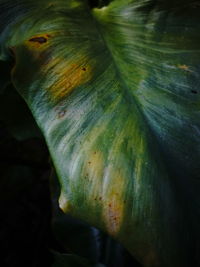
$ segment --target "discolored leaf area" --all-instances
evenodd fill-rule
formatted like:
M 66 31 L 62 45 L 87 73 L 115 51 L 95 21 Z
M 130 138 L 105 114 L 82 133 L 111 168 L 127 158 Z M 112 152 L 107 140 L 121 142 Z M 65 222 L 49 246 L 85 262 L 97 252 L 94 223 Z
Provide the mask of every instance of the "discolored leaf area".
M 60 180 L 62 191 L 60 198 L 60 205 L 64 211 L 87 222 L 107 232 L 122 243 L 144 266 L 179 267 L 200 265 L 199 252 L 200 244 L 199 221 L 200 217 L 199 210 L 200 199 L 199 192 L 199 169 L 200 149 L 199 144 L 200 128 L 200 99 L 199 82 L 200 59 L 199 40 L 200 20 L 199 16 L 200 6 L 198 1 L 172 0 L 124 0 L 102 1 L 103 5 L 94 5 L 92 9 L 88 2 L 83 0 L 58 0 L 53 2 L 48 0 L 37 1 L 29 0 L 1 1 L 1 49 L 0 60 L 5 62 L 15 58 L 15 65 L 11 71 L 12 83 L 28 104 L 45 137 Z

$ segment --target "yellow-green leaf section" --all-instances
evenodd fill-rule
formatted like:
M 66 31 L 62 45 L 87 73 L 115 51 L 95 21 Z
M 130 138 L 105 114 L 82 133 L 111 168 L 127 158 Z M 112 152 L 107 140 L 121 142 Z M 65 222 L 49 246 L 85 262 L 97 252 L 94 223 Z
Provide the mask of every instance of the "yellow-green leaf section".
M 29 0 L 1 1 L 1 60 L 6 61 L 15 56 L 15 65 L 12 70 L 12 82 L 28 104 L 37 122 L 44 134 L 62 186 L 62 190 L 59 202 L 63 210 L 102 229 L 122 242 L 127 249 L 145 266 L 175 267 L 198 266 L 200 243 L 199 225 L 200 213 L 200 172 L 199 168 L 200 152 L 200 83 L 199 79 L 200 63 L 200 20 L 199 16 L 200 8 L 198 1 L 114 0 L 109 5 L 91 10 L 86 0 L 76 0 L 37 1 Z

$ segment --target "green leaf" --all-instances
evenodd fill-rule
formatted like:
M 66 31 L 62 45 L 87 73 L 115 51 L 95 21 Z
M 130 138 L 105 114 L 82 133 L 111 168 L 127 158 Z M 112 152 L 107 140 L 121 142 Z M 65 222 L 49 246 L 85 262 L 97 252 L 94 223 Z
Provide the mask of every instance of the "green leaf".
M 200 83 L 199 79 L 200 61 L 199 39 L 200 21 L 199 16 L 200 6 L 198 2 L 181 0 L 171 1 L 114 0 L 107 6 L 90 10 L 87 1 L 76 0 L 38 1 L 27 0 L 7 1 L 1 0 L 2 11 L 1 60 L 8 60 L 10 48 L 14 52 L 16 64 L 12 72 L 12 82 L 26 101 L 44 134 L 62 186 L 62 193 L 60 197 L 60 205 L 64 211 L 102 229 L 122 242 L 144 266 L 197 266 L 200 262 L 198 251 L 200 247 L 199 220 L 200 216 L 199 169 L 200 149 L 199 145 L 200 127 Z

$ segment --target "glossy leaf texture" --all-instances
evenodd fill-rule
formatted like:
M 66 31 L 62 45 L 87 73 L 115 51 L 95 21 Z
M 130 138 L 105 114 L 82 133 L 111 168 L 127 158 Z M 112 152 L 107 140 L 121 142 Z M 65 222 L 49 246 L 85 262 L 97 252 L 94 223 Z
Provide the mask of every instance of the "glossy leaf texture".
M 14 54 L 16 64 L 12 70 L 12 83 L 24 98 L 28 104 L 45 137 L 59 177 L 62 188 L 60 199 L 60 205 L 64 211 L 106 231 L 124 244 L 127 249 L 145 266 L 198 266 L 200 262 L 198 254 L 200 246 L 199 222 L 200 216 L 199 173 L 200 147 L 199 143 L 200 129 L 200 92 L 199 87 L 200 53 L 199 40 L 200 20 L 199 16 L 200 6 L 198 1 L 185 1 L 115 0 L 100 8 L 90 9 L 87 1 L 76 0 L 38 1 L 27 0 L 1 1 L 1 61 L 9 61 Z

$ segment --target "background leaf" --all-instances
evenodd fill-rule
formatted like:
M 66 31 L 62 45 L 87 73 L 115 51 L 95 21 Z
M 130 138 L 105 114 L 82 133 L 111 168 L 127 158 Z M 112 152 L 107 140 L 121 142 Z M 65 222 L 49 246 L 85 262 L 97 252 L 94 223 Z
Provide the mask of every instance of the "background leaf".
M 1 215 L 0 228 L 0 240 L 1 258 L 0 262 L 1 266 L 10 267 L 25 266 L 27 265 L 31 267 L 39 266 L 50 266 L 52 262 L 48 248 L 51 238 L 50 220 L 51 218 L 51 202 L 49 192 L 48 167 L 47 160 L 48 152 L 44 142 L 38 138 L 27 139 L 22 141 L 15 140 L 6 130 L 1 121 L 0 128 L 0 168 L 1 172 L 0 183 L 0 211 Z
M 52 267 L 77 267 L 81 266 L 88 267 L 92 266 L 83 258 L 79 257 L 75 255 L 59 254 L 54 252 L 53 254 L 55 259 L 55 261 Z M 99 265 L 98 267 L 103 267 L 103 265 Z

